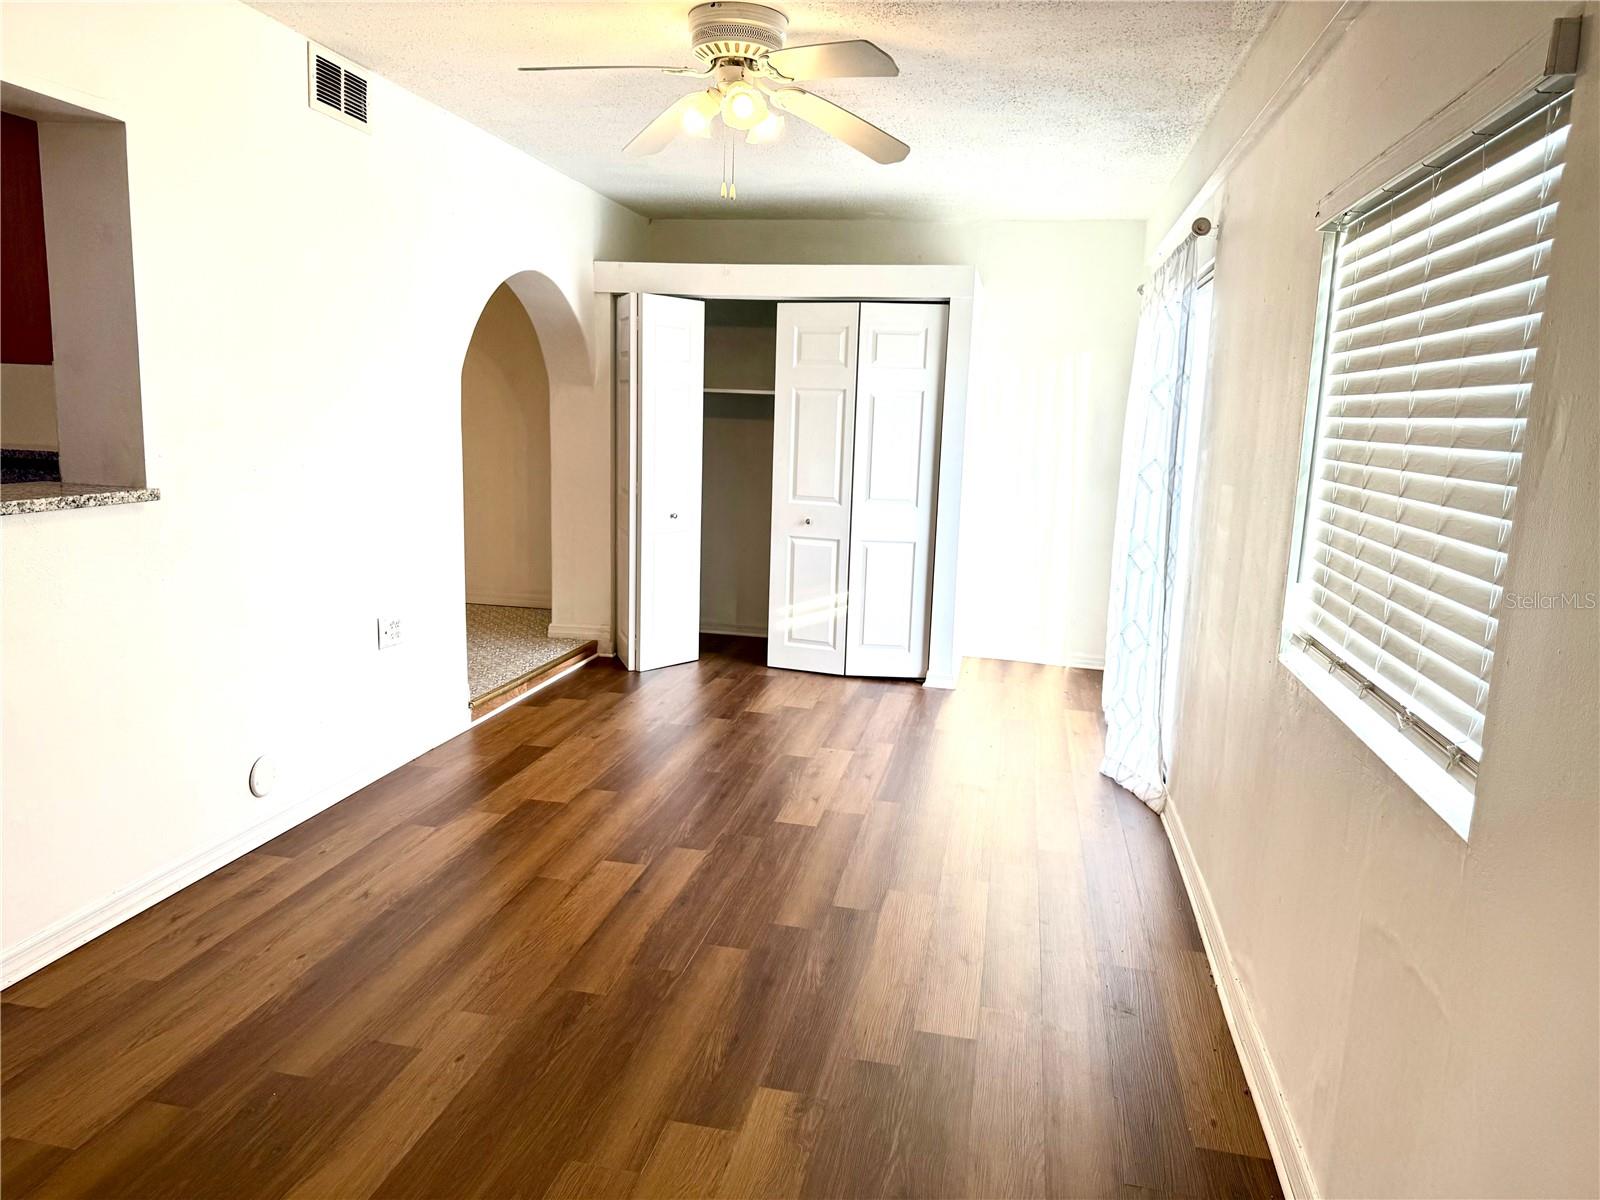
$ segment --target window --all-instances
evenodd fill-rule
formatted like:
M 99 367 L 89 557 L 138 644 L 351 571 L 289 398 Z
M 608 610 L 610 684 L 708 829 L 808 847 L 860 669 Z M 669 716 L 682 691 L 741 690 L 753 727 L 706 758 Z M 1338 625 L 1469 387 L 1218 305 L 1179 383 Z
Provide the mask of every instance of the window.
M 1335 220 L 1329 228 L 1313 381 L 1316 417 L 1301 499 L 1302 520 L 1285 613 L 1285 659 L 1304 680 L 1311 664 L 1346 693 L 1331 699 L 1326 681 L 1318 692 L 1356 728 L 1379 713 L 1409 782 L 1464 836 L 1480 757 L 1505 565 L 1550 259 L 1569 108 L 1566 98 L 1538 97 L 1486 133 Z

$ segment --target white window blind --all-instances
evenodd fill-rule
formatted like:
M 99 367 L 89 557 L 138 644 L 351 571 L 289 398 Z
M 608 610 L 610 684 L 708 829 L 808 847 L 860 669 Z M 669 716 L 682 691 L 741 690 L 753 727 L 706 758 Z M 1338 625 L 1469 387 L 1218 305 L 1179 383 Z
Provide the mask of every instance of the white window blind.
M 1382 203 L 1338 223 L 1326 309 L 1318 418 L 1298 567 L 1285 620 L 1292 640 L 1323 658 L 1369 700 L 1399 715 L 1399 725 L 1459 774 L 1476 775 L 1493 660 L 1498 610 L 1542 314 L 1570 108 L 1563 96 Z

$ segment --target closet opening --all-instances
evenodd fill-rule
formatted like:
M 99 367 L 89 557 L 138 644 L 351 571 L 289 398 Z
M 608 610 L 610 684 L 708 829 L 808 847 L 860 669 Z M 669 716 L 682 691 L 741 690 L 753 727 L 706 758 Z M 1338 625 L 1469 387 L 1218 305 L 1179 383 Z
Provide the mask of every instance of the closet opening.
M 693 663 L 707 644 L 773 668 L 862 677 L 917 679 L 932 687 L 954 687 L 953 604 L 965 395 L 975 277 L 969 268 L 888 267 L 879 269 L 599 263 L 596 282 L 615 297 L 612 365 L 615 541 L 614 643 L 619 660 L 633 672 Z M 848 298 L 857 283 L 866 296 Z
M 705 305 L 703 443 L 701 494 L 700 631 L 703 637 L 758 639 L 763 644 L 749 649 L 762 655 L 768 632 L 777 303 L 755 300 L 708 300 Z

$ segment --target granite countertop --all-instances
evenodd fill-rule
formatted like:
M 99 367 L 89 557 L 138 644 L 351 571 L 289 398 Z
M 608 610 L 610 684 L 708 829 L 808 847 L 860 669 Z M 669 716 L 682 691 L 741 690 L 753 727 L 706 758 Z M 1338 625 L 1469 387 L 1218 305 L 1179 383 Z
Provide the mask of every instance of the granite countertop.
M 98 507 L 155 501 L 161 496 L 158 489 L 147 487 L 114 487 L 94 485 L 50 482 L 21 482 L 0 484 L 0 516 Z

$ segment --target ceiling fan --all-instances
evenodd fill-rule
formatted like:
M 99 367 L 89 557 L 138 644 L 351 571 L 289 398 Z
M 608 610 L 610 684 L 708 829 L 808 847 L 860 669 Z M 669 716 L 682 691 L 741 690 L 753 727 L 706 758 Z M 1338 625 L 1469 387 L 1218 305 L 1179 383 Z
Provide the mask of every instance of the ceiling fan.
M 785 47 L 787 17 L 777 10 L 755 3 L 716 0 L 693 7 L 689 14 L 692 47 L 701 67 L 678 67 L 643 64 L 521 67 L 525 71 L 650 69 L 711 82 L 707 88 L 682 97 L 646 126 L 624 149 L 629 155 L 649 155 L 661 150 L 680 134 L 709 138 L 718 115 L 727 129 L 744 132 L 750 144 L 773 142 L 782 133 L 784 112 L 805 121 L 882 164 L 899 162 L 908 155 L 910 146 L 855 114 L 797 85 L 802 82 L 824 79 L 898 76 L 898 67 L 889 55 L 869 41 L 856 40 Z

